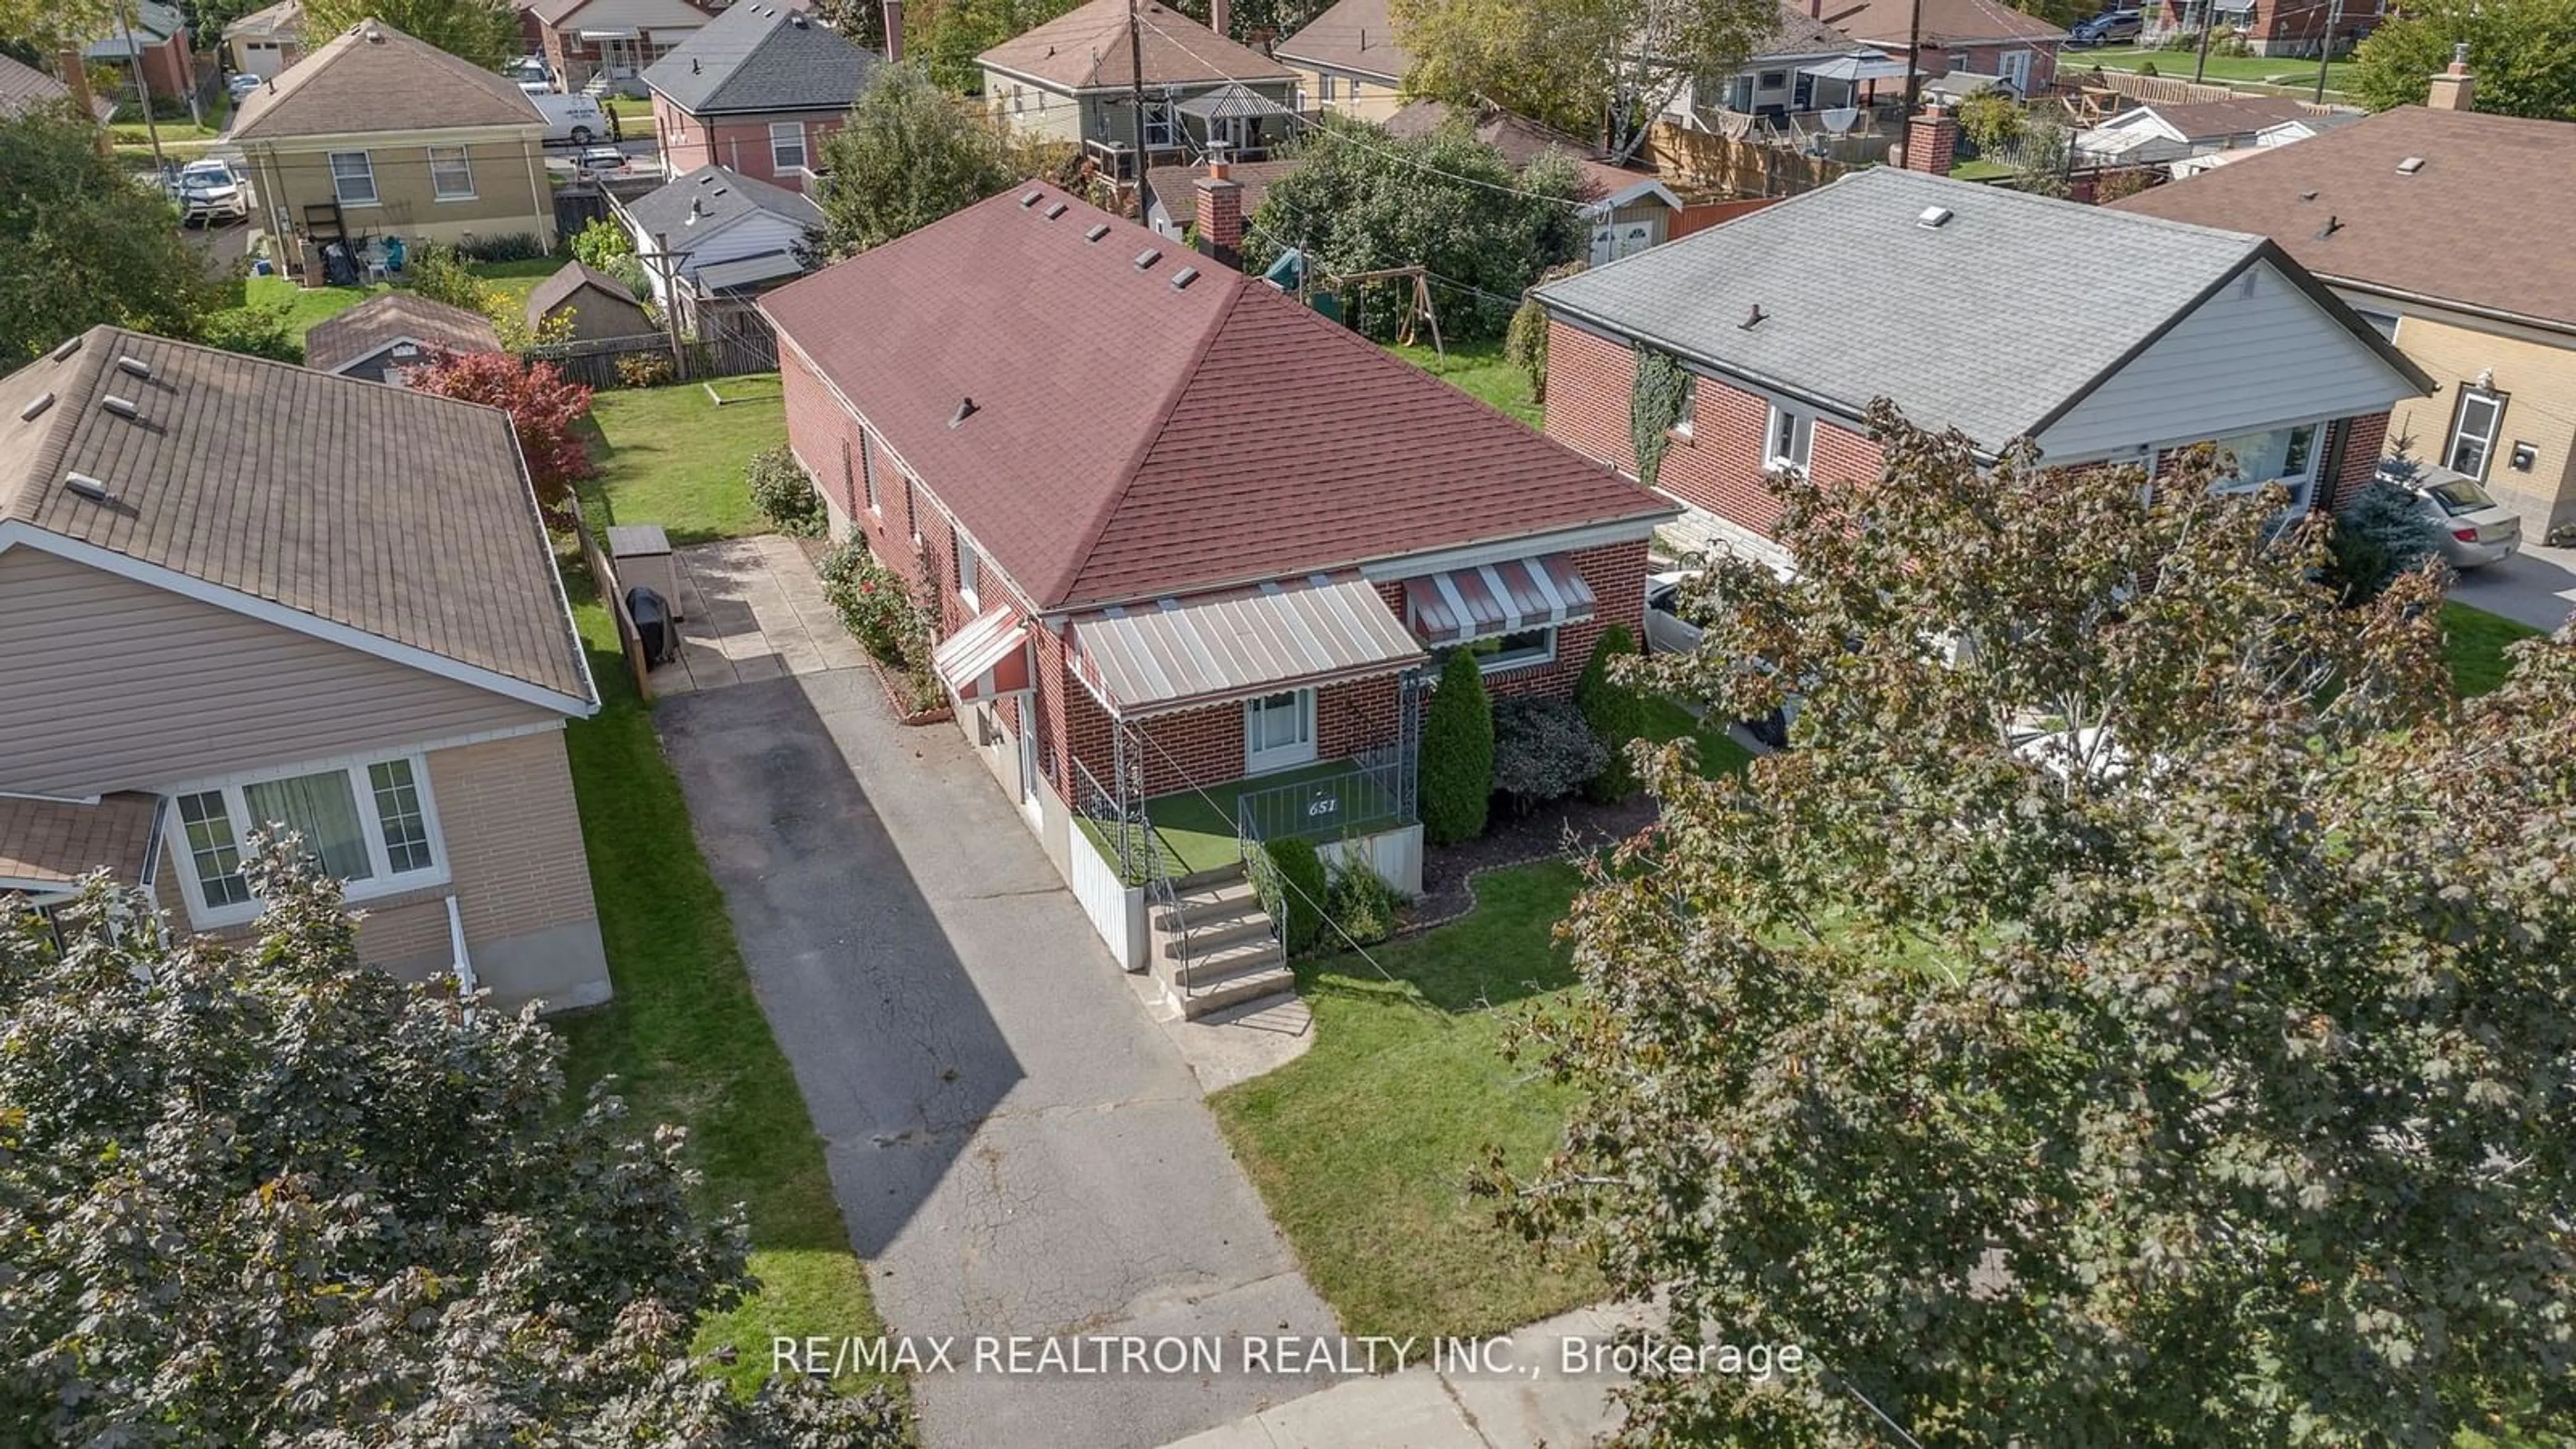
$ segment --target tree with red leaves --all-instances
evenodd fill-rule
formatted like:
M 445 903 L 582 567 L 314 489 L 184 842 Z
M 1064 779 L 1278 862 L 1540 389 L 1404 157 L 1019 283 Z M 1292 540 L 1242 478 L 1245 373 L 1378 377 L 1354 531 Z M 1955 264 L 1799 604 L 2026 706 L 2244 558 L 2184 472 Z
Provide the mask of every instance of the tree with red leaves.
M 504 353 L 441 353 L 427 366 L 411 373 L 408 380 L 414 391 L 501 408 L 511 416 L 517 439 L 541 504 L 551 514 L 561 509 L 575 481 L 593 476 L 596 469 L 576 428 L 591 409 L 591 388 L 568 380 L 548 361 L 524 361 Z

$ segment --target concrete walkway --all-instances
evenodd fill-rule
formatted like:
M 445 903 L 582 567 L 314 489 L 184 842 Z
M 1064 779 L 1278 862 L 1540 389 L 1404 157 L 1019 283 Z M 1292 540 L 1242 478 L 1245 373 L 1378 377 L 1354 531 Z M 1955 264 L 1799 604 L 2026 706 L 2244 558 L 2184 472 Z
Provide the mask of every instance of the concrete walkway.
M 686 546 L 674 551 L 683 616 L 677 660 L 654 671 L 651 684 L 657 698 L 750 682 L 862 666 L 861 649 L 834 618 L 799 542 L 782 536 L 767 535 Z
M 2450 596 L 2457 601 L 2553 633 L 2576 611 L 2576 550 L 2527 544 L 2521 553 L 2499 563 L 2461 573 Z
M 896 727 L 879 684 L 866 669 L 823 669 L 664 698 L 654 716 L 685 791 L 703 851 L 725 893 L 756 989 L 824 1139 L 836 1189 L 883 1314 L 899 1334 L 1323 1335 L 1336 1331 L 1224 1145 L 1193 1076 L 1117 970 L 1010 804 L 952 727 Z M 1330 1377 L 929 1374 L 913 1380 L 926 1445 L 1145 1447 L 1197 1432 L 1328 1385 Z
M 1567 1375 L 1561 1347 L 1569 1337 L 1606 1345 L 1619 1327 L 1645 1321 L 1626 1311 L 1591 1306 L 1527 1327 L 1470 1355 L 1465 1363 L 1419 1363 L 1400 1372 L 1354 1380 L 1177 1442 L 1169 1449 L 1341 1449 L 1362 1445 L 1383 1449 L 1574 1449 L 1606 1439 L 1618 1426 L 1609 1394 L 1626 1376 L 1602 1372 Z

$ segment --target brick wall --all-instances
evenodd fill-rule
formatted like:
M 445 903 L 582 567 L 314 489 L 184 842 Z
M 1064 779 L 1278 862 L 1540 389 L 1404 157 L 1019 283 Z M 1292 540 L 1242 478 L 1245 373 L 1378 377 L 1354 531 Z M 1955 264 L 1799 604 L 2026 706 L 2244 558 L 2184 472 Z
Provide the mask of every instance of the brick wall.
M 657 93 L 651 98 L 656 137 L 670 176 L 682 176 L 716 161 L 709 130 L 694 117 L 676 107 L 665 97 Z
M 657 130 L 665 136 L 664 148 L 676 176 L 706 164 L 717 164 L 792 191 L 804 192 L 811 178 L 808 172 L 818 165 L 822 137 L 839 128 L 842 118 L 837 113 L 821 118 L 794 113 L 702 119 L 678 110 L 656 95 L 655 108 Z M 774 167 L 770 123 L 797 123 L 805 129 L 808 169 L 781 172 Z M 670 136 L 686 136 L 685 142 L 674 144 Z
M 2329 511 L 2337 510 L 2349 496 L 2371 478 L 2384 451 L 2390 425 L 2390 413 L 2382 413 L 2347 418 L 2335 426 L 2343 430 L 2338 472 L 2331 486 L 2317 502 Z

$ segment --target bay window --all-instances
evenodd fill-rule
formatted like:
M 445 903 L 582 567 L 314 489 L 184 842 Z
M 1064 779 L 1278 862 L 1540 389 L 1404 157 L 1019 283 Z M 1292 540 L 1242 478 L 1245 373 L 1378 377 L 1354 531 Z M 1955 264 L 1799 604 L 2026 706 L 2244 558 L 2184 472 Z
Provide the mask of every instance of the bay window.
M 249 921 L 260 912 L 241 864 L 253 832 L 280 829 L 296 833 L 309 862 L 344 883 L 346 898 L 357 900 L 440 883 L 446 876 L 423 760 L 413 755 L 275 776 L 180 793 L 176 798 L 183 885 L 199 925 L 218 926 Z

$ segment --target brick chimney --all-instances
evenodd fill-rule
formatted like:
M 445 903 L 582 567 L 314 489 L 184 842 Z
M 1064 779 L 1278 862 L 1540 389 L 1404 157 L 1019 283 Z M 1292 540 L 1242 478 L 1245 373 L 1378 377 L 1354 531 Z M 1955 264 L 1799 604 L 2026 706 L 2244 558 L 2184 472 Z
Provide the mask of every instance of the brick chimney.
M 2474 78 L 2469 68 L 2467 58 L 2468 44 L 2464 41 L 2455 45 L 2453 58 L 2445 72 L 2432 78 L 2426 105 L 2431 108 L 2458 111 L 2473 110 Z
M 1231 39 L 1231 13 L 1230 0 L 1210 0 L 1210 13 L 1209 28 L 1219 36 Z
M 888 63 L 899 63 L 903 57 L 903 21 L 904 15 L 903 0 L 882 0 L 885 31 L 886 35 L 884 49 L 885 58 Z
M 1244 231 L 1242 185 L 1231 178 L 1225 145 L 1211 144 L 1208 173 L 1196 180 L 1196 245 L 1201 252 L 1231 267 L 1240 265 L 1240 246 Z
M 1904 168 L 1946 176 L 1953 167 L 1959 133 L 1957 121 L 1937 105 L 1931 105 L 1910 119 L 1902 151 Z

